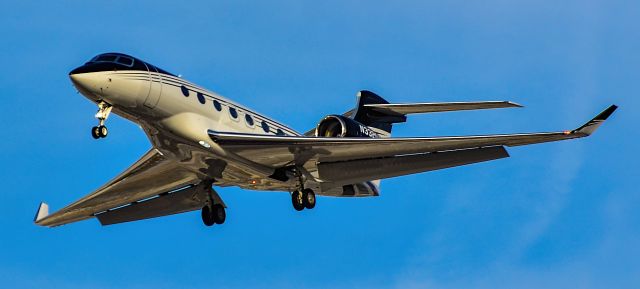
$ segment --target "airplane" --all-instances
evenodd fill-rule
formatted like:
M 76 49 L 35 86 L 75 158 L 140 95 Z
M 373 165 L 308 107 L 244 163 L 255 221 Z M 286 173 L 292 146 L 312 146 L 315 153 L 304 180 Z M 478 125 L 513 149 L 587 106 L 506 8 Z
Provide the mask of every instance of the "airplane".
M 577 129 L 553 132 L 441 137 L 391 137 L 392 125 L 405 122 L 411 114 L 487 109 L 522 107 L 516 103 L 504 101 L 426 103 L 390 103 L 375 93 L 365 90 L 358 92 L 356 106 L 344 113 L 328 115 L 320 120 L 316 127 L 302 134 L 277 121 L 142 60 L 122 53 L 103 53 L 69 72 L 70 80 L 82 95 L 96 104 L 98 125 L 91 129 L 92 138 L 99 139 L 109 135 L 105 123 L 112 112 L 139 125 L 147 136 L 153 147 L 126 170 L 90 194 L 51 214 L 47 203 L 41 202 L 33 220 L 37 225 L 53 227 L 96 217 L 103 226 L 200 210 L 204 225 L 224 224 L 226 217 L 226 204 L 214 188 L 234 186 L 249 190 L 289 192 L 294 210 L 313 209 L 316 205 L 316 195 L 332 197 L 374 197 L 380 194 L 379 184 L 383 179 L 510 157 L 505 147 L 510 147 L 579 138 L 591 135 L 618 107 L 612 105 Z

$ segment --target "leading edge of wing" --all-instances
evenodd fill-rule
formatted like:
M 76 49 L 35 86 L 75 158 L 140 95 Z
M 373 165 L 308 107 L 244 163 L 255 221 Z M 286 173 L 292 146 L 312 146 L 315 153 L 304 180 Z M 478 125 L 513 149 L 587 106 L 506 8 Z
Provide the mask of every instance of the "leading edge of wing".
M 339 158 L 369 156 L 373 157 L 399 154 L 420 153 L 499 145 L 510 146 L 516 146 L 585 137 L 591 134 L 616 110 L 617 106 L 612 105 L 587 123 L 574 130 L 555 132 L 465 136 L 439 137 L 389 138 L 336 138 L 297 136 L 282 136 L 247 134 L 230 132 L 220 132 L 209 130 L 210 138 L 223 147 L 249 154 L 254 150 L 267 149 L 274 149 L 279 147 L 286 148 L 293 154 L 303 151 L 316 151 L 320 154 L 339 156 Z M 358 150 L 360 144 L 362 150 Z M 365 150 L 364 146 L 369 146 Z M 349 147 L 348 151 L 344 150 Z

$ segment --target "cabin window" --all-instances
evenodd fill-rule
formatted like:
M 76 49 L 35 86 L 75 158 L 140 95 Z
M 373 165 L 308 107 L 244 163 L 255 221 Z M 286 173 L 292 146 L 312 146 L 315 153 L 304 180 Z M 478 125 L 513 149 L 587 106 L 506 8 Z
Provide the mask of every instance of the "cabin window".
M 197 94 L 198 101 L 202 104 L 205 104 L 206 100 L 203 94 L 199 92 Z
M 245 115 L 245 120 L 247 124 L 247 125 L 252 126 L 254 125 L 254 121 L 252 117 L 250 116 L 252 115 L 246 114 Z
M 186 97 L 188 97 L 190 93 L 188 89 L 188 88 L 183 85 L 181 87 L 182 94 Z
M 221 103 L 217 100 L 214 99 L 213 104 L 213 105 L 217 111 L 221 111 L 222 109 Z
M 269 126 L 266 121 L 263 120 L 261 123 L 261 126 L 264 131 L 264 132 L 268 133 L 270 130 Z
M 229 107 L 229 112 L 230 116 L 234 119 L 237 119 L 238 115 L 237 110 L 235 108 L 231 107 Z
M 276 135 L 280 136 L 284 136 L 286 134 L 281 130 L 283 129 L 278 128 L 276 132 Z

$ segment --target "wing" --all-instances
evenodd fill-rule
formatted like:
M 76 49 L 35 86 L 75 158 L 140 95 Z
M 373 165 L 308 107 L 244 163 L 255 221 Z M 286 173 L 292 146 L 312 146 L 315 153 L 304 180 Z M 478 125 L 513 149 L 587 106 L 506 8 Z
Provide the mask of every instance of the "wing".
M 578 138 L 587 136 L 594 132 L 598 126 L 614 112 L 617 106 L 612 105 L 590 121 L 575 130 L 555 132 L 473 136 L 435 137 L 407 138 L 327 138 L 300 136 L 281 136 L 257 135 L 223 132 L 209 131 L 210 138 L 226 150 L 257 163 L 274 167 L 279 167 L 294 163 L 300 165 L 312 160 L 319 162 L 330 162 L 377 158 L 411 154 L 426 153 L 496 146 L 516 146 L 563 140 Z
M 57 226 L 90 218 L 99 213 L 163 193 L 171 191 L 197 182 L 197 175 L 180 167 L 175 161 L 167 160 L 157 149 L 152 149 L 125 171 L 103 186 L 92 193 L 48 216 L 48 205 L 43 203 L 40 207 L 36 216 L 36 224 L 43 226 Z

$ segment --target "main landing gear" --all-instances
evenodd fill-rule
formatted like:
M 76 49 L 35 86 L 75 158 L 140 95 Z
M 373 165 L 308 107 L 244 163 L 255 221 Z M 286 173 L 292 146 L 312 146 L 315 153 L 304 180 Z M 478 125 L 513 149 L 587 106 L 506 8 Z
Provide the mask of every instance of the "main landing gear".
M 213 190 L 212 185 L 214 181 L 211 179 L 207 179 L 209 180 L 204 180 L 196 186 L 196 191 L 194 197 L 199 200 L 203 201 L 204 205 L 201 210 L 201 215 L 203 223 L 207 226 L 211 226 L 215 224 L 223 224 L 226 219 L 226 211 L 224 203 L 215 190 Z
M 215 224 L 223 224 L 226 219 L 226 212 L 224 207 L 220 204 L 215 204 L 211 205 L 207 204 L 202 209 L 201 214 L 203 222 L 206 226 L 211 226 Z
M 301 191 L 297 190 L 291 194 L 292 199 L 292 203 L 295 210 L 300 211 L 306 208 L 309 209 L 313 209 L 316 204 L 316 198 L 315 194 L 312 190 L 307 188 Z
M 98 104 L 98 111 L 95 116 L 99 122 L 99 126 L 94 126 L 91 130 L 92 137 L 95 139 L 101 138 L 105 138 L 108 134 L 108 129 L 104 124 L 110 113 L 112 109 L 111 105 L 101 100 Z

